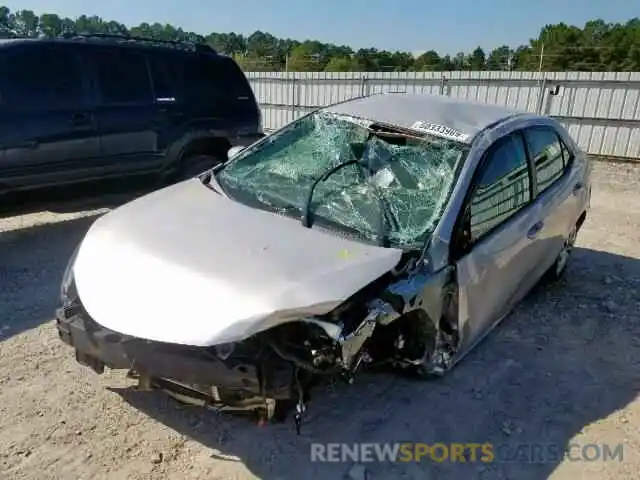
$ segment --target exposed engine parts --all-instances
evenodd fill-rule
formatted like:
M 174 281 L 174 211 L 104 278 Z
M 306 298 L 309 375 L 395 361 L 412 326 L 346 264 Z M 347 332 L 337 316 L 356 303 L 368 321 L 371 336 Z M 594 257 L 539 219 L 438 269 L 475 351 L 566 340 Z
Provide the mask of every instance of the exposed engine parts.
M 415 269 L 412 275 L 394 283 L 392 278 L 380 279 L 375 297 L 369 289 L 353 296 L 354 300 L 326 318 L 308 318 L 279 325 L 254 336 L 240 344 L 216 346 L 216 355 L 225 361 L 240 365 L 244 362 L 260 372 L 261 382 L 260 392 L 245 390 L 232 391 L 211 386 L 188 385 L 165 379 L 140 379 L 140 384 L 163 389 L 181 401 L 204 406 L 219 411 L 251 410 L 258 413 L 260 422 L 285 419 L 288 411 L 293 410 L 295 427 L 298 434 L 306 411 L 310 387 L 322 377 L 337 376 L 352 384 L 356 374 L 365 365 L 389 365 L 395 368 L 407 369 L 421 376 L 440 375 L 452 366 L 460 338 L 457 321 L 457 290 L 450 270 L 434 275 Z

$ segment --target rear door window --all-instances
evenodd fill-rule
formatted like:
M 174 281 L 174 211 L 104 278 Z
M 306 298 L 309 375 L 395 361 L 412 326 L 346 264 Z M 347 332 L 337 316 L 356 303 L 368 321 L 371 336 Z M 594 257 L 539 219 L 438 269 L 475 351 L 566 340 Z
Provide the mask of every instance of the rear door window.
M 479 240 L 486 234 L 509 219 L 530 202 L 531 194 L 528 163 L 523 138 L 519 133 L 514 133 L 496 143 L 489 152 L 484 163 L 479 177 L 474 183 L 473 192 L 470 202 L 470 215 L 471 241 L 475 242 Z
M 153 88 L 155 96 L 155 100 L 161 102 L 173 102 L 182 101 L 182 79 L 183 69 L 179 59 L 172 55 L 149 55 L 148 62 L 153 84 Z
M 4 105 L 14 108 L 25 109 L 63 109 L 76 108 L 85 104 L 85 96 L 82 70 L 77 57 L 72 50 L 53 45 L 42 44 L 35 46 L 25 46 L 7 51 L 5 55 L 1 73 L 2 79 L 2 90 L 0 99 Z
M 554 184 L 562 175 L 569 161 L 568 151 L 553 128 L 539 126 L 541 127 L 532 127 L 525 130 L 525 134 L 529 147 L 530 154 L 535 164 L 535 173 L 538 193 L 542 193 Z
M 118 48 L 109 49 L 105 48 L 93 52 L 97 77 L 98 86 L 101 98 L 103 104 L 110 105 L 152 103 L 152 91 L 150 78 L 145 57 L 139 53 Z

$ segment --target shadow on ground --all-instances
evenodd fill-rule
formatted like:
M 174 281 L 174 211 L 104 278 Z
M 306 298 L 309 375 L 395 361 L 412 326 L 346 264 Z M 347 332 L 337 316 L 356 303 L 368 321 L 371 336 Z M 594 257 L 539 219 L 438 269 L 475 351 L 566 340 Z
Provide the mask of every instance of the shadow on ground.
M 480 345 L 444 378 L 433 382 L 422 382 L 390 376 L 361 375 L 353 386 L 322 387 L 315 392 L 301 436 L 296 436 L 291 422 L 260 428 L 248 420 L 180 406 L 159 392 L 145 393 L 126 389 L 117 391 L 127 402 L 174 429 L 219 452 L 211 457 L 243 462 L 256 476 L 264 479 L 339 478 L 348 470 L 349 464 L 310 462 L 311 442 L 339 442 L 351 445 L 355 442 L 489 443 L 506 446 L 494 463 L 438 463 L 425 459 L 419 463 L 370 463 L 366 465 L 373 478 L 409 478 L 468 479 L 472 478 L 539 479 L 548 478 L 560 461 L 552 457 L 506 458 L 506 452 L 516 453 L 516 446 L 528 443 L 565 446 L 586 426 L 621 409 L 635 398 L 640 380 L 639 308 L 640 260 L 588 249 L 576 249 L 573 263 L 564 282 L 552 287 L 539 287 Z
M 0 218 L 39 212 L 68 213 L 84 210 L 107 208 L 113 208 L 152 190 L 159 187 L 153 180 L 132 178 L 134 179 L 105 180 L 70 186 L 45 188 L 37 190 L 7 194 L 3 195 L 0 202 Z
M 0 341 L 52 319 L 58 302 L 60 281 L 69 258 L 90 225 L 99 215 L 95 214 L 76 219 L 52 222 L 50 218 L 44 218 L 45 223 L 0 232 Z M 44 215 L 63 214 L 114 208 L 154 189 L 154 182 L 147 179 L 128 179 L 99 181 L 71 187 L 57 187 L 4 195 L 0 203 L 0 221 L 22 222 L 20 216 L 39 212 Z M 25 216 L 25 223 L 35 222 Z
M 52 319 L 60 297 L 59 290 L 64 270 L 71 255 L 91 224 L 99 215 L 92 215 L 55 223 L 48 223 L 0 233 L 0 342 L 14 335 L 37 326 Z

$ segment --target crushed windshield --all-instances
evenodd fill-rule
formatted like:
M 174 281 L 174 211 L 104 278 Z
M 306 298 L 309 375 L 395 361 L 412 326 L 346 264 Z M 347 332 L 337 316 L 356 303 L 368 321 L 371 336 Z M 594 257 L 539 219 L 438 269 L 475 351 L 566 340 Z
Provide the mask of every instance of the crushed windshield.
M 218 182 L 236 198 L 251 199 L 272 208 L 303 215 L 314 182 L 338 165 L 351 160 L 357 160 L 325 177 L 317 186 L 308 207 L 315 220 L 356 231 L 367 240 L 377 242 L 380 238 L 381 207 L 385 209 L 385 218 L 391 217 L 393 221 L 388 221 L 384 233 L 390 244 L 399 246 L 419 244 L 432 231 L 439 219 L 455 178 L 456 167 L 466 149 L 464 144 L 428 135 L 420 138 L 400 134 L 392 129 L 376 131 L 376 125 L 362 120 L 323 112 L 317 112 L 300 119 L 230 161 L 217 175 Z

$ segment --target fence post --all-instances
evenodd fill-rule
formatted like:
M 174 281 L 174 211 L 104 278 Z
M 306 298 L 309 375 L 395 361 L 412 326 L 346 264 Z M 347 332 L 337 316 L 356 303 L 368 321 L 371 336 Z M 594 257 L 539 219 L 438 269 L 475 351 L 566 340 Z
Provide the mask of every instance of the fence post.
M 299 100 L 297 97 L 297 80 L 294 76 L 291 80 L 291 106 L 290 110 L 291 116 L 290 122 L 294 121 L 296 117 L 297 105 Z
M 361 77 L 361 82 L 360 97 L 368 96 L 368 79 L 366 76 L 362 76 L 364 77 Z
M 542 80 L 539 91 L 536 109 L 536 114 L 541 115 L 543 107 L 546 90 L 547 80 L 545 75 Z
M 441 96 L 445 95 L 446 79 L 446 78 L 444 74 L 441 76 L 440 87 L 440 94 Z

